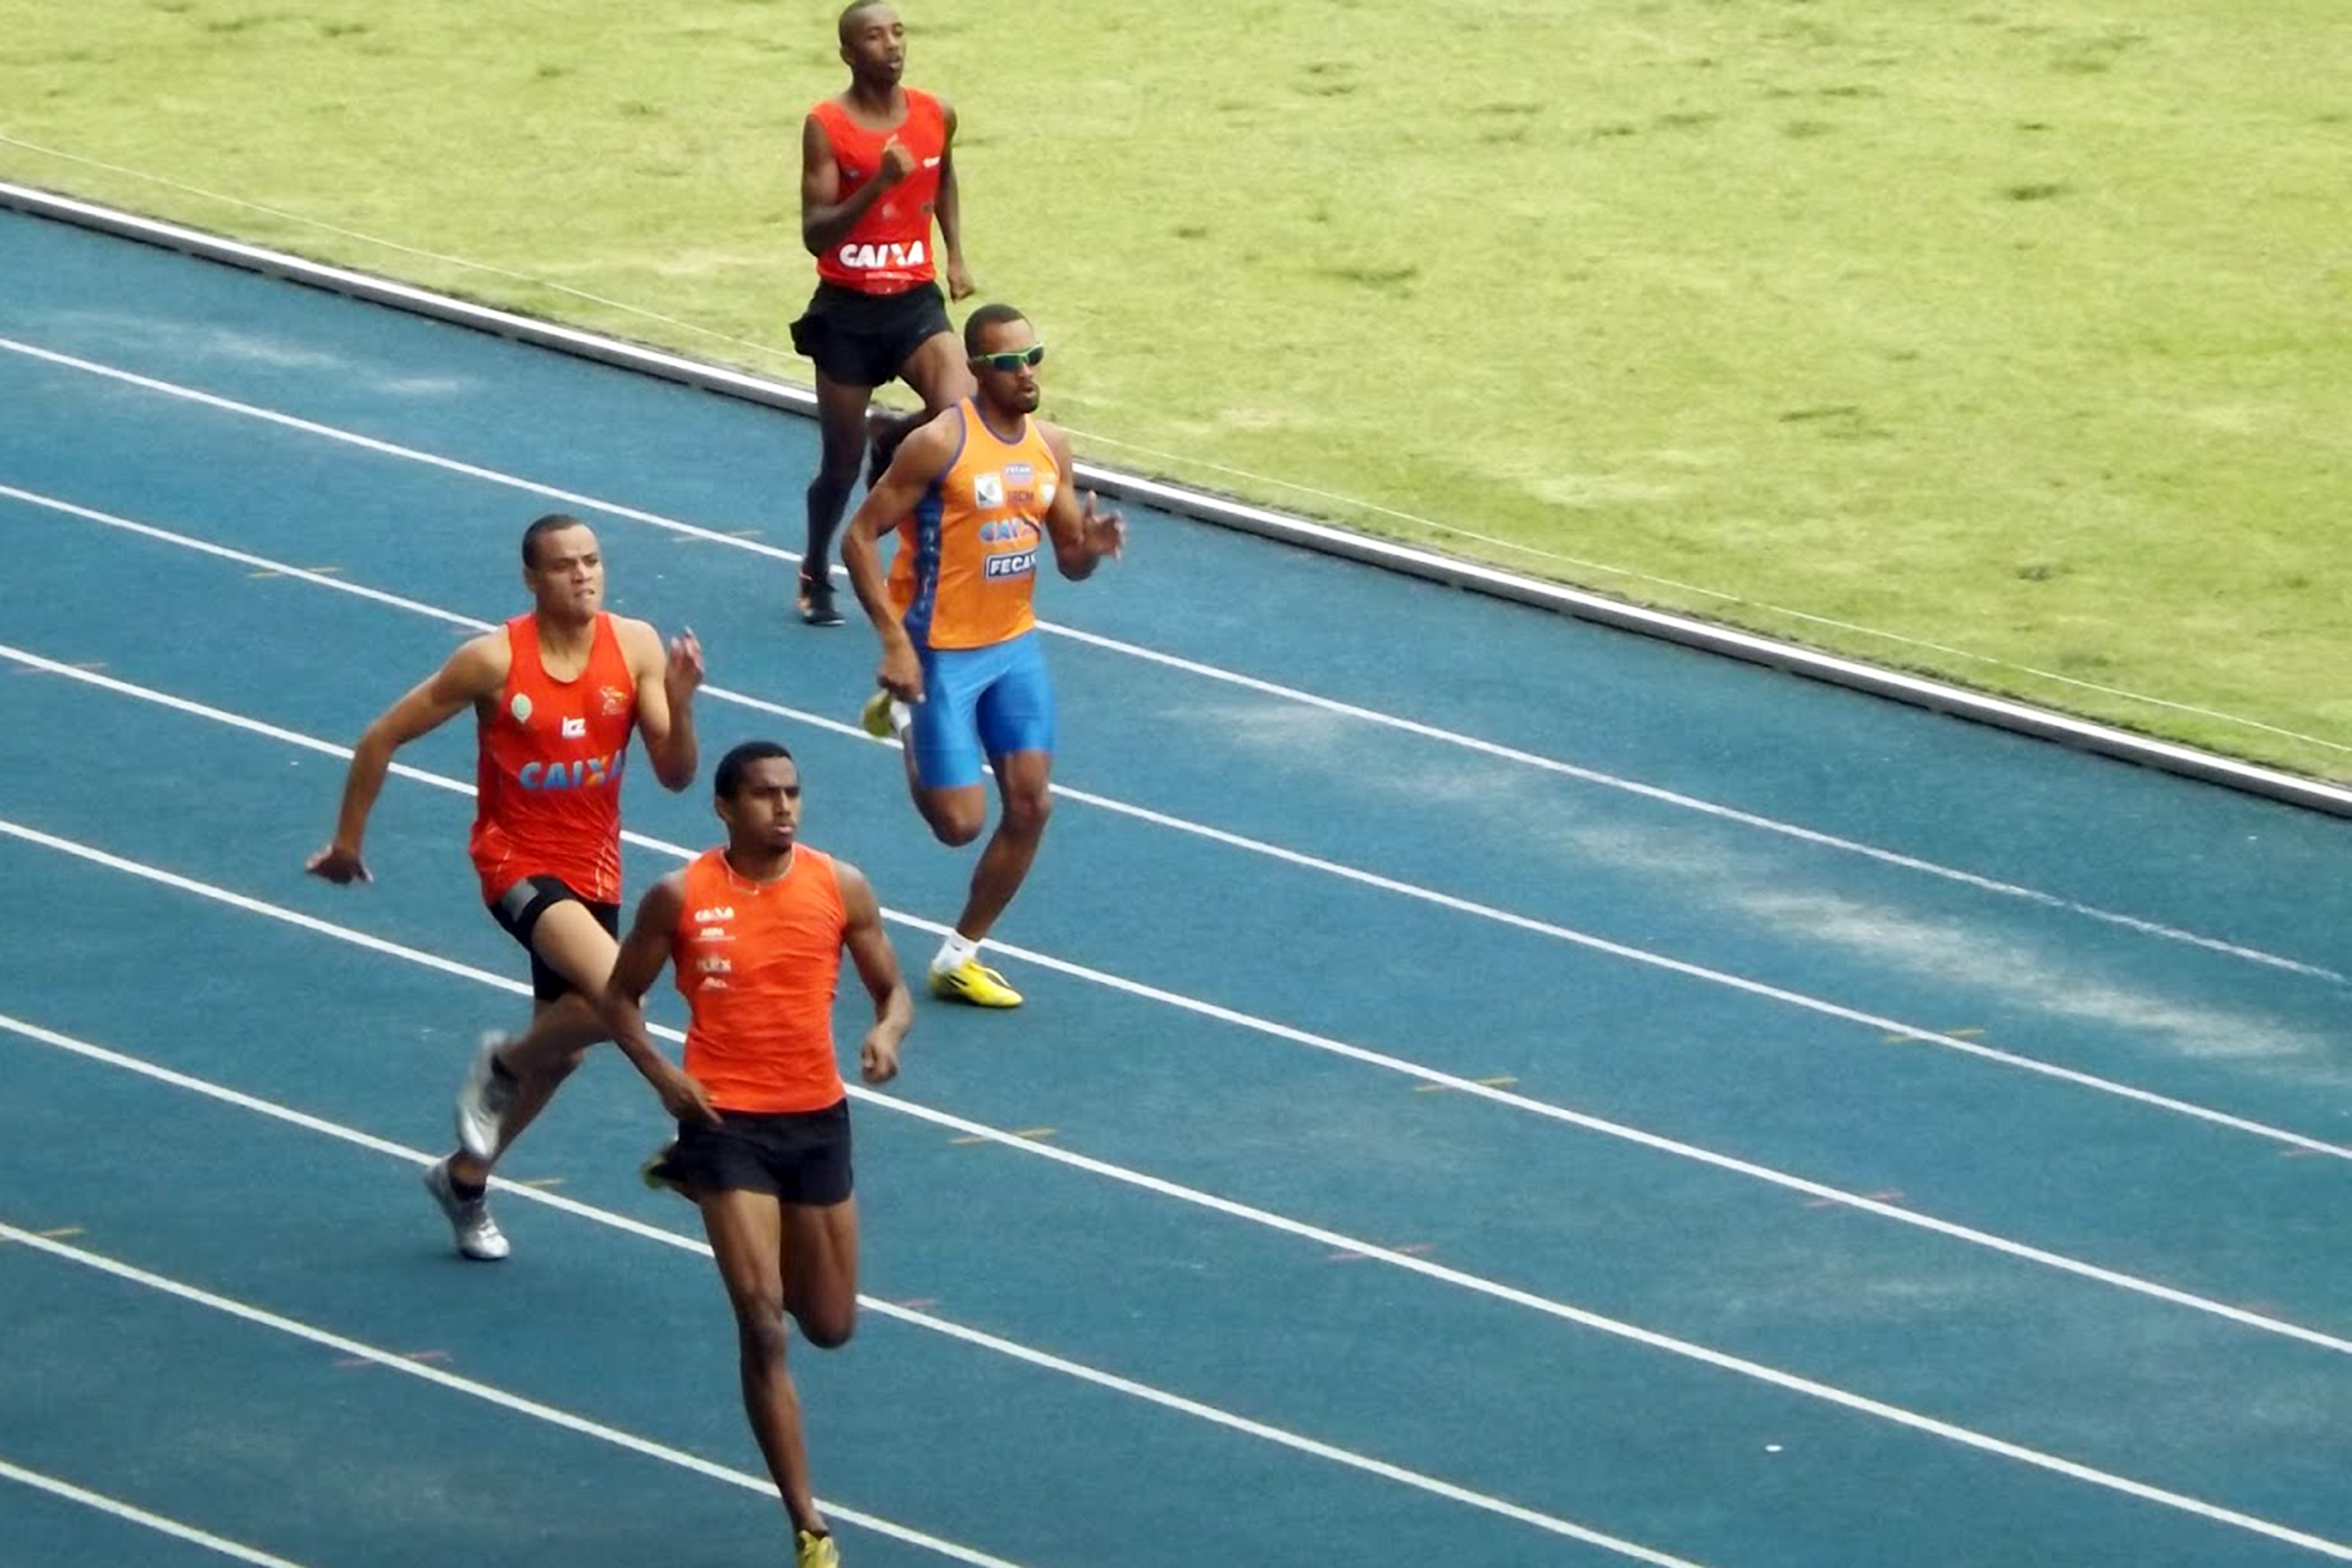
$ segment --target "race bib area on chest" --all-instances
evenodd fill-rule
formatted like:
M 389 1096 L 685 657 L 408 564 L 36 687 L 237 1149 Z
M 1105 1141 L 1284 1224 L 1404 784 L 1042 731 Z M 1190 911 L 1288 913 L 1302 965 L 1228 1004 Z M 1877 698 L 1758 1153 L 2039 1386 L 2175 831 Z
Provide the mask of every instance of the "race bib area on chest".
M 1017 517 L 986 521 L 978 528 L 978 540 L 987 553 L 983 558 L 982 575 L 991 580 L 1031 575 L 1035 572 L 1041 531 L 1033 523 Z M 1002 485 L 994 474 L 979 475 L 974 488 L 983 499 L 992 485 L 1001 496 Z
M 531 762 L 520 768 L 515 774 L 517 784 L 525 791 L 548 791 L 613 788 L 619 784 L 626 753 L 623 750 L 606 755 L 550 763 Z
M 842 246 L 836 253 L 836 258 L 843 268 L 862 270 L 886 270 L 919 268 L 926 265 L 928 258 L 926 244 L 919 239 L 909 243 L 852 243 Z

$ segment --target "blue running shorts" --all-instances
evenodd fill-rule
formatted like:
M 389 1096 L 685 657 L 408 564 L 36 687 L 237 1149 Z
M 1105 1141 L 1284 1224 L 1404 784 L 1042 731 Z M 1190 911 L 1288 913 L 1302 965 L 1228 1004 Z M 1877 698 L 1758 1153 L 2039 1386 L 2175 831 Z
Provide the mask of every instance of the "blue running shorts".
M 1036 633 L 1033 630 L 1001 643 L 972 649 L 920 649 L 925 700 L 912 707 L 908 741 L 921 784 L 929 789 L 953 788 L 980 782 L 983 754 L 990 761 L 1023 751 L 1052 752 L 1055 742 L 1055 710 L 1052 689 Z

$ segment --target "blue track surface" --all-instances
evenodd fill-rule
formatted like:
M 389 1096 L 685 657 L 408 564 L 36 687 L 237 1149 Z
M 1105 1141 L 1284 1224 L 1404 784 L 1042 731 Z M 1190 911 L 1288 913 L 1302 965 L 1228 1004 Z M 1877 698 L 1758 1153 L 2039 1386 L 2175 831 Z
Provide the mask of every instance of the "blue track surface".
M 1028 1007 L 1003 1016 L 923 1005 L 900 1081 L 857 1106 L 866 1316 L 845 1352 L 795 1354 L 818 1470 L 850 1563 L 1140 1568 L 1203 1563 L 1699 1563 L 1723 1568 L 2125 1563 L 2218 1568 L 2352 1557 L 2352 1252 L 2341 1244 L 2352 1141 L 2352 885 L 2344 824 L 1805 682 L 1145 513 L 1114 571 L 1041 592 L 1062 712 L 1061 801 L 1034 878 L 996 933 Z M 501 1194 L 510 1264 L 461 1266 L 416 1184 L 473 1035 L 521 1016 L 512 945 L 478 911 L 459 792 L 395 778 L 373 819 L 370 888 L 335 890 L 299 874 L 333 814 L 343 743 L 467 630 L 520 609 L 513 541 L 539 511 L 579 511 L 604 542 L 613 608 L 703 637 L 705 751 L 772 733 L 803 759 L 812 839 L 865 868 L 919 964 L 970 870 L 912 818 L 892 751 L 855 731 L 872 638 L 790 626 L 783 612 L 812 432 L 793 418 L 121 242 L 7 216 L 0 245 L 0 871 L 11 940 L 0 945 L 0 1303 L 17 1350 L 1 1374 L 0 1548 L 45 1564 L 228 1561 L 156 1520 L 300 1565 L 775 1563 L 782 1530 L 735 1400 L 731 1329 L 688 1210 L 634 1180 L 663 1124 L 633 1073 L 599 1058 L 500 1170 L 572 1207 Z M 633 889 L 716 835 L 700 788 L 673 798 L 638 780 L 628 798 Z M 471 778 L 471 735 L 455 724 L 401 758 L 449 782 Z

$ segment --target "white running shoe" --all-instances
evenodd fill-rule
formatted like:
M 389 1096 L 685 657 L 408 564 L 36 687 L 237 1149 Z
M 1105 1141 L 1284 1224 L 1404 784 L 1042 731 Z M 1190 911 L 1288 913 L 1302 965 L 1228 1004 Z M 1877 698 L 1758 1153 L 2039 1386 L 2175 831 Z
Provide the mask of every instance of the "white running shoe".
M 501 1122 L 516 1094 L 515 1080 L 496 1071 L 497 1053 L 506 1037 L 494 1032 L 481 1036 L 477 1051 L 456 1099 L 454 1121 L 457 1142 L 471 1157 L 488 1163 L 499 1153 Z
M 510 1247 L 488 1212 L 487 1195 L 470 1200 L 460 1197 L 455 1191 L 449 1173 L 449 1160 L 446 1158 L 425 1168 L 422 1182 L 451 1226 L 457 1249 L 467 1258 L 488 1261 L 502 1260 L 509 1255 Z

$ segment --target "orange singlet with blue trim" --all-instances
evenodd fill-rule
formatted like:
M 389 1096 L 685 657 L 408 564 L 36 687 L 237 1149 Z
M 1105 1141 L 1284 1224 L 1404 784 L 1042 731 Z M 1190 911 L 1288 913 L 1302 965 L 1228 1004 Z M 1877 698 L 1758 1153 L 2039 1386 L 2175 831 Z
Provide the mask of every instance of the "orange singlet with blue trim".
M 1007 440 L 990 429 L 971 398 L 957 405 L 961 435 L 957 452 L 905 520 L 888 580 L 890 595 L 910 637 L 919 647 L 942 650 L 983 647 L 1011 640 L 1034 627 L 1034 590 L 1041 549 L 1048 547 L 1043 522 L 1064 477 L 1035 418 L 1024 415 L 1017 435 Z

